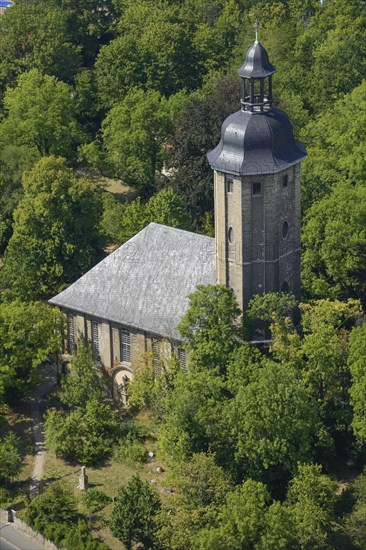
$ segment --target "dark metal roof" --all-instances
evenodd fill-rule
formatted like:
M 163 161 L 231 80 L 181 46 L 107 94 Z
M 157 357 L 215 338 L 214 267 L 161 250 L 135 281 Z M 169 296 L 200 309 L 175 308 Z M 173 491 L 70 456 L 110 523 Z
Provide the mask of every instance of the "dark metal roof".
M 267 174 L 279 172 L 300 161 L 306 156 L 306 150 L 302 143 L 294 142 L 292 126 L 286 114 L 277 108 L 272 108 L 265 112 L 251 112 L 241 110 L 229 116 L 222 125 L 221 140 L 215 149 L 207 154 L 208 161 L 213 169 L 235 175 L 244 175 Z
M 216 284 L 215 255 L 215 239 L 205 236 L 157 224 L 151 223 L 131 239 L 116 250 L 64 291 L 50 300 L 51 304 L 95 317 L 115 322 L 125 326 L 172 338 L 180 339 L 176 327 L 186 311 L 188 303 L 187 295 L 195 290 L 197 284 Z
M 270 63 L 267 52 L 263 46 L 259 42 L 255 42 L 248 50 L 246 56 L 245 62 L 238 70 L 239 75 L 244 78 L 263 78 L 268 76 L 272 74 L 276 71 L 275 67 Z

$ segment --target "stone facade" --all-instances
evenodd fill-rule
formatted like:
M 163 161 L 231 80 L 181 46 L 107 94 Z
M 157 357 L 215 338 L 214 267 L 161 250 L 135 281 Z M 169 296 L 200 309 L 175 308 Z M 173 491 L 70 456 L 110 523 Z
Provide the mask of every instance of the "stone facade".
M 218 283 L 233 287 L 241 309 L 245 310 L 253 295 L 269 292 L 288 291 L 299 297 L 300 291 L 300 162 L 279 173 L 244 176 L 232 176 L 215 170 L 215 235 L 217 250 L 216 260 Z
M 87 342 L 91 347 L 94 359 L 104 371 L 110 374 L 113 380 L 113 396 L 127 403 L 126 392 L 129 381 L 133 379 L 134 367 L 145 354 L 150 352 L 153 362 L 158 370 L 161 360 L 168 359 L 174 354 L 180 358 L 183 369 L 185 365 L 185 356 L 182 352 L 181 341 L 172 341 L 161 336 L 120 325 L 116 323 L 93 317 L 70 310 L 64 310 L 65 319 L 67 324 L 67 330 L 62 359 L 65 364 L 69 362 L 79 341 Z

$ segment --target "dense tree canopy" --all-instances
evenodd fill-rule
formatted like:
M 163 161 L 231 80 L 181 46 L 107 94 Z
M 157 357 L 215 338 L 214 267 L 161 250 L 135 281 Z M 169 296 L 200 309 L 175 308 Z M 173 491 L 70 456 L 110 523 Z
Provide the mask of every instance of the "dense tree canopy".
M 98 230 L 101 214 L 101 202 L 93 187 L 88 181 L 76 178 L 68 167 L 64 159 L 50 156 L 41 160 L 32 170 L 23 177 L 24 196 L 14 214 L 14 231 L 6 251 L 4 268 L 1 272 L 1 280 L 14 295 L 25 299 L 46 296 L 57 291 L 63 284 L 72 282 L 96 263 L 103 255 L 101 239 Z
M 17 397 L 27 395 L 38 379 L 37 366 L 60 348 L 62 340 L 62 316 L 59 311 L 40 303 L 24 303 L 17 301 L 2 303 L 0 309 L 0 402 L 5 396 L 5 399 L 14 401 Z

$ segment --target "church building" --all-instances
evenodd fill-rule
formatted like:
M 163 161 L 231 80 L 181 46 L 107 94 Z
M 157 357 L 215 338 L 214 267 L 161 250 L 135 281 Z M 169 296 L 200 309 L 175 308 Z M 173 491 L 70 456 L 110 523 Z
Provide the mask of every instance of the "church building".
M 223 122 L 220 144 L 206 156 L 214 171 L 215 239 L 197 234 L 153 223 L 149 225 L 107 257 L 73 284 L 49 301 L 64 312 L 68 321 L 67 350 L 71 355 L 79 338 L 91 343 L 94 358 L 113 375 L 115 391 L 121 393 L 133 375 L 133 363 L 143 352 L 152 351 L 156 365 L 161 355 L 177 354 L 185 367 L 185 352 L 176 327 L 188 307 L 187 295 L 195 291 L 197 285 L 222 284 L 233 288 L 240 307 L 245 310 L 252 295 L 282 291 L 300 295 L 300 164 L 306 155 L 304 145 L 294 141 L 291 123 L 285 113 L 273 106 L 272 79 L 275 69 L 269 60 L 267 52 L 257 40 L 247 53 L 244 64 L 238 71 L 242 81 L 242 96 L 240 109 Z

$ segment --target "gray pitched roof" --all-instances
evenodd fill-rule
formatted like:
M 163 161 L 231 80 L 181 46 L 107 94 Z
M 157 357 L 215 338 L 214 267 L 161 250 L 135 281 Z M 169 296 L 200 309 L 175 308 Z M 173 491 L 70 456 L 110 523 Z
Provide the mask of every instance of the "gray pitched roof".
M 195 290 L 197 284 L 216 284 L 215 257 L 215 239 L 154 223 L 150 224 L 103 260 L 69 287 L 48 302 L 54 305 L 79 312 L 171 338 L 179 338 L 178 333 L 175 328 L 186 311 L 188 303 L 187 295 Z

